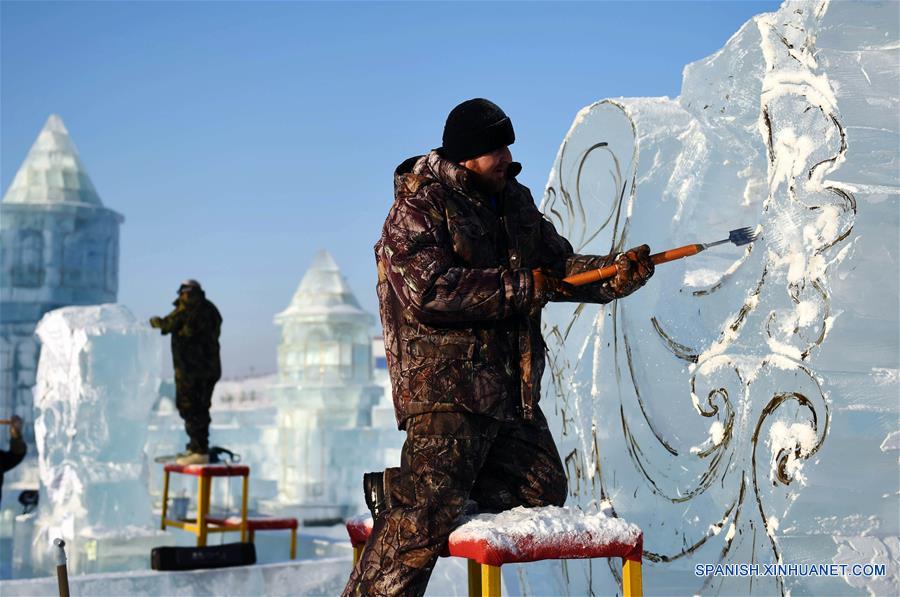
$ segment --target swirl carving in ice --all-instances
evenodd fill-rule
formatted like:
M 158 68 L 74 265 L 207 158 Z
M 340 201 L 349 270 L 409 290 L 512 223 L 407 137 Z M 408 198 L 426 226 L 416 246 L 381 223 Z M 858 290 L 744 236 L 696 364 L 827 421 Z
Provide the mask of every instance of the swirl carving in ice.
M 817 62 L 816 36 L 830 5 L 821 3 L 786 3 L 778 13 L 759 15 L 738 32 L 721 52 L 686 68 L 684 91 L 676 101 L 665 98 L 605 100 L 581 110 L 560 148 L 541 206 L 546 216 L 582 253 L 606 253 L 649 242 L 654 250 L 720 239 L 739 226 L 758 226 L 763 238 L 749 247 L 716 249 L 690 260 L 660 266 L 649 285 L 630 298 L 608 305 L 554 305 L 543 324 L 548 348 L 544 408 L 557 418 L 572 500 L 586 507 L 597 503 L 643 526 L 646 559 L 658 566 L 683 571 L 684 588 L 708 592 L 786 592 L 785 578 L 696 579 L 688 568 L 693 562 L 785 562 L 778 530 L 803 490 L 805 473 L 827 441 L 833 414 L 826 383 L 814 363 L 839 314 L 832 303 L 832 281 L 855 243 L 854 224 L 860 209 L 853 187 L 830 180 L 852 150 L 830 79 Z M 578 564 L 565 564 L 570 587 L 606 588 L 592 563 Z M 608 578 L 618 578 L 616 566 L 610 565 Z M 689 275 L 701 267 L 705 276 Z M 684 284 L 703 277 L 703 284 Z

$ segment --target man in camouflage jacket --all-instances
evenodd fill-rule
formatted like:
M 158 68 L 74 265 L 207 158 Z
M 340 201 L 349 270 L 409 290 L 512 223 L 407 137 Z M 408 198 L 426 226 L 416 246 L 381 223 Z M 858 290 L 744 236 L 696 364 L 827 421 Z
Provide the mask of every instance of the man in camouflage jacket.
M 485 99 L 462 102 L 448 116 L 441 149 L 405 161 L 395 171 L 395 199 L 375 248 L 381 317 L 398 426 L 407 432 L 400 465 L 366 480 L 367 500 L 375 515 L 374 528 L 343 595 L 423 595 L 435 562 L 468 501 L 474 500 L 481 511 L 563 504 L 567 493 L 564 469 L 538 402 L 546 350 L 541 331 L 541 310 L 548 300 L 605 303 L 625 296 L 642 286 L 654 271 L 647 246 L 611 256 L 579 256 L 536 207 L 530 191 L 514 179 L 522 167 L 512 161 L 508 147 L 514 140 L 513 126 L 501 109 Z M 574 288 L 561 282 L 562 277 L 616 263 L 619 274 L 607 283 Z
M 208 437 L 209 433 L 211 400 L 214 387 L 221 376 L 221 368 L 219 340 L 222 318 L 216 306 L 207 299 L 199 283 L 194 280 L 185 280 L 179 289 L 179 297 L 174 303 L 175 309 L 164 318 L 154 317 L 150 319 L 151 326 L 160 329 L 162 334 L 172 334 L 171 347 L 174 367 L 176 390 L 176 405 L 184 422 L 189 441 L 186 452 L 181 454 L 177 460 L 178 464 L 206 464 L 209 459 Z
M 13 415 L 9 422 L 10 441 L 8 451 L 0 450 L 0 498 L 2 498 L 2 493 L 3 477 L 5 473 L 18 465 L 24 458 L 27 452 L 27 446 L 22 437 L 21 429 L 22 427 L 22 419 L 16 415 Z

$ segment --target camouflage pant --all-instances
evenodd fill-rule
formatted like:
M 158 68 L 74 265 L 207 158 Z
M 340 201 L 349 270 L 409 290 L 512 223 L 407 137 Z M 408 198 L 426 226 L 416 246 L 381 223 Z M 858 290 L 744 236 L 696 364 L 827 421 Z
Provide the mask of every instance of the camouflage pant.
M 176 406 L 185 424 L 185 430 L 190 440 L 186 447 L 191 452 L 208 453 L 208 438 L 209 434 L 211 398 L 217 379 L 201 378 L 184 375 L 176 375 Z
M 483 416 L 460 413 L 433 413 L 416 416 L 408 420 L 406 441 L 402 450 L 401 467 L 385 470 L 385 492 L 390 494 L 391 509 L 378 518 L 360 559 L 342 595 L 423 595 L 437 558 L 445 548 L 447 540 L 467 499 L 476 500 L 480 510 L 502 511 L 518 506 L 534 507 L 563 504 L 566 496 L 566 480 L 561 461 L 542 413 L 538 410 L 534 424 L 500 422 Z

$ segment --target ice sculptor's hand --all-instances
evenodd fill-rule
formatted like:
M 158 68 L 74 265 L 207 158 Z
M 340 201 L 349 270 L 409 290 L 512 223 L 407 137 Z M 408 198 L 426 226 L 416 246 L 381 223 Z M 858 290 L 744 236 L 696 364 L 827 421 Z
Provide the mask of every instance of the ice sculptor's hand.
M 573 290 L 572 286 L 553 274 L 540 268 L 532 270 L 534 294 L 534 301 L 532 307 L 532 314 L 539 312 L 549 301 L 558 298 L 571 296 Z
M 617 255 L 615 259 L 617 270 L 616 276 L 608 281 L 609 285 L 620 298 L 632 293 L 644 285 L 654 273 L 655 267 L 650 257 L 650 247 L 645 244 Z

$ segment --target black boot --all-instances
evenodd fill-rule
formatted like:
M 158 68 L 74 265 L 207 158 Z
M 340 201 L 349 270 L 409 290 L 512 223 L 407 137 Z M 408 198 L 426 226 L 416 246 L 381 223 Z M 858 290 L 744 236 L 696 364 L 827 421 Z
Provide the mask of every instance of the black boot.
M 374 520 L 389 509 L 384 489 L 384 472 L 372 472 L 370 473 L 364 473 L 363 481 L 365 500 L 366 504 L 372 515 Z

